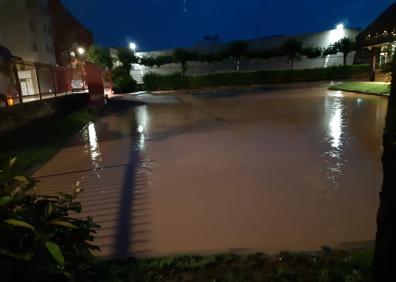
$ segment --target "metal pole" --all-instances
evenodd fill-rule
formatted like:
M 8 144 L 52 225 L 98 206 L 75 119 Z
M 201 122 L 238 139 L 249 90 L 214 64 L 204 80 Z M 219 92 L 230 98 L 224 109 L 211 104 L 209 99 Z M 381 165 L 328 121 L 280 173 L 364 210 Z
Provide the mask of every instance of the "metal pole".
M 35 72 L 36 72 L 36 76 L 38 87 L 40 100 L 42 100 L 42 96 L 40 84 L 38 72 L 38 68 L 36 64 L 34 64 Z
M 50 68 L 52 80 L 54 91 L 54 96 L 57 97 L 57 89 L 54 73 L 54 67 L 52 67 Z

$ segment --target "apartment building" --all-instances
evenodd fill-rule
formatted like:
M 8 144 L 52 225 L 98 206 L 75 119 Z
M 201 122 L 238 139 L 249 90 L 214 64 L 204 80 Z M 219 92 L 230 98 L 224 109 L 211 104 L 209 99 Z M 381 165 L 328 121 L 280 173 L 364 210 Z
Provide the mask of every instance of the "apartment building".
M 20 57 L 22 59 L 29 62 L 38 62 L 48 64 L 56 64 L 54 44 L 51 20 L 48 7 L 48 0 L 0 0 L 0 44 L 11 50 L 14 56 Z

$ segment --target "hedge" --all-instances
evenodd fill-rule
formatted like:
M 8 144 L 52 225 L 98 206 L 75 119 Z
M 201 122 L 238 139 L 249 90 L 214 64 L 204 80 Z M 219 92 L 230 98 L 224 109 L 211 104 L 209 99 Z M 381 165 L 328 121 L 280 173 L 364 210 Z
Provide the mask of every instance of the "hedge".
M 344 66 L 314 69 L 274 71 L 242 72 L 237 72 L 210 74 L 201 76 L 192 76 L 188 77 L 188 84 L 189 88 L 198 88 L 220 86 L 259 84 L 268 84 L 285 83 L 311 81 L 349 79 L 363 79 L 369 77 L 370 69 L 368 65 L 353 65 L 351 66 Z M 145 90 L 167 90 L 180 89 L 184 88 L 183 79 L 182 74 L 163 75 L 153 74 L 149 74 L 144 77 Z

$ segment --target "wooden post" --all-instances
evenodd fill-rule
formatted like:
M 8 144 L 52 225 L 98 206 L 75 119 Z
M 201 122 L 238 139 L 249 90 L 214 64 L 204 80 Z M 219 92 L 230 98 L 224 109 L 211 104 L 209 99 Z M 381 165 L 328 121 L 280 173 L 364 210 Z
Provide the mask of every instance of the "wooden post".
M 376 49 L 373 47 L 371 50 L 371 62 L 370 67 L 371 65 L 370 81 L 375 81 L 376 79 Z

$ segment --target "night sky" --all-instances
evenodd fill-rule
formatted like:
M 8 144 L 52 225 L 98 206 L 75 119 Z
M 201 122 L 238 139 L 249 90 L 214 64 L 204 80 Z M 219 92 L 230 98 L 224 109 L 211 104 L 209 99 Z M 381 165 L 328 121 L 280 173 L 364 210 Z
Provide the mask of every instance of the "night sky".
M 94 33 L 97 43 L 106 46 L 125 46 L 128 40 L 135 41 L 138 45 L 138 51 L 159 50 L 192 46 L 206 34 L 219 34 L 222 41 L 251 38 L 277 34 L 291 34 L 320 31 L 332 28 L 339 22 L 344 22 L 347 27 L 358 27 L 363 28 L 373 21 L 379 14 L 395 0 L 258 0 L 63 0 L 67 7 Z

